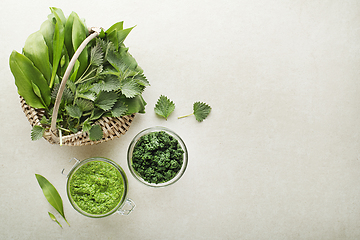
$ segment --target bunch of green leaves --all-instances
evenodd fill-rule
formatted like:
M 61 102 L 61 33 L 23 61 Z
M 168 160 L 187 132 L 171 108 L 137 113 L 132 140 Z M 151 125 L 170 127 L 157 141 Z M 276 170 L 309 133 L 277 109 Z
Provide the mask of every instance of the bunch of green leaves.
M 37 174 L 35 174 L 37 180 L 43 192 L 43 193 L 47 200 L 55 209 L 64 219 L 69 226 L 71 226 L 70 225 L 66 219 L 65 216 L 63 208 L 63 203 L 61 197 L 56 189 L 46 178 L 41 175 Z M 61 225 L 56 218 L 52 213 L 48 212 L 49 215 L 52 220 L 56 222 L 62 227 Z
M 61 101 L 57 118 L 57 127 L 63 135 L 75 133 L 82 130 L 88 132 L 91 140 L 100 140 L 103 135 L 101 127 L 95 123 L 102 117 L 119 117 L 135 113 L 144 113 L 146 103 L 141 94 L 149 84 L 141 69 L 124 44 L 125 39 L 133 28 L 123 29 L 123 22 L 117 22 L 106 31 L 102 30 L 98 37 L 90 42 L 82 52 L 76 61 L 66 85 Z M 32 107 L 45 109 L 45 114 L 41 121 L 41 126 L 34 126 L 31 135 L 32 140 L 39 139 L 50 126 L 52 112 L 61 81 L 71 58 L 89 33 L 85 23 L 74 11 L 66 18 L 61 9 L 52 7 L 47 20 L 41 25 L 40 30 L 30 35 L 26 41 L 22 53 L 13 51 L 9 59 L 10 68 L 14 76 L 19 95 Z

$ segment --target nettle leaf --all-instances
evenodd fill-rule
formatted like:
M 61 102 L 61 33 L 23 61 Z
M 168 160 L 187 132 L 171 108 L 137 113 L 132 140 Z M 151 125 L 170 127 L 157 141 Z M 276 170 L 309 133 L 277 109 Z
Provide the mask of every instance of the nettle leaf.
M 119 89 L 120 89 L 121 85 L 119 80 L 117 76 L 113 75 L 108 75 L 103 79 L 103 83 L 102 90 L 105 91 L 109 92 L 110 91 L 115 91 Z
M 104 54 L 101 46 L 99 42 L 91 49 L 90 54 L 90 64 L 97 66 L 100 66 L 103 62 L 103 56 Z
M 94 141 L 99 140 L 103 137 L 103 132 L 100 126 L 98 125 L 94 125 L 94 127 L 93 125 L 89 131 L 89 136 L 90 140 Z
M 167 121 L 168 116 L 174 111 L 175 107 L 175 103 L 166 97 L 167 96 L 161 95 L 158 100 L 155 106 L 154 110 L 157 115 L 164 117 Z
M 91 127 L 91 123 L 90 118 L 88 118 L 83 122 L 82 126 L 83 124 L 83 131 L 85 131 L 85 132 L 90 130 L 92 126 Z
M 71 106 L 66 106 L 65 108 L 70 117 L 76 118 L 79 119 L 82 115 L 82 111 L 80 107 L 76 105 L 69 105 Z
M 201 102 L 195 102 L 193 105 L 193 114 L 194 114 L 196 119 L 198 122 L 202 122 L 209 114 L 211 110 L 211 107 L 205 103 Z
M 194 113 L 179 117 L 178 118 L 178 119 L 187 117 L 193 115 L 195 115 L 195 117 L 198 122 L 202 122 L 209 114 L 211 111 L 211 107 L 205 103 L 201 102 L 195 102 L 193 105 L 193 112 Z
M 93 101 L 95 101 L 96 97 L 96 94 L 93 92 L 89 92 L 91 91 L 83 93 L 78 93 L 77 97 L 87 99 Z
M 128 98 L 132 98 L 136 96 L 137 95 L 141 94 L 143 90 L 143 87 L 138 84 L 134 79 L 130 78 L 125 78 L 127 79 L 123 79 L 120 84 L 121 84 L 121 88 L 120 88 L 123 95 L 124 95 Z
M 134 76 L 134 80 L 139 84 L 143 86 L 150 86 L 150 85 L 144 74 L 138 74 Z
M 68 87 L 68 85 L 65 86 L 62 97 L 62 100 L 66 102 L 72 102 L 74 99 L 74 93 Z M 52 99 L 56 99 L 60 86 L 60 84 L 55 84 L 51 93 L 51 97 Z
M 96 120 L 100 118 L 104 113 L 104 111 L 102 109 L 98 108 L 94 108 L 91 113 L 90 118 L 90 120 Z
M 51 123 L 50 119 L 48 119 L 44 116 L 43 115 L 40 121 L 41 124 L 46 125 L 50 125 Z
M 88 100 L 80 98 L 76 99 L 76 104 L 81 110 L 83 112 L 91 111 L 94 107 L 94 103 Z
M 125 104 L 125 103 L 121 101 L 117 101 L 119 102 L 116 102 L 114 106 L 111 110 L 111 113 L 113 117 L 120 117 L 126 113 L 128 109 L 128 108 Z
M 114 105 L 116 102 L 118 98 L 118 94 L 114 92 L 107 92 L 101 91 L 95 100 L 95 105 L 102 109 L 102 110 L 107 111 L 111 109 Z
M 42 138 L 45 131 L 45 129 L 43 127 L 36 125 L 35 124 L 31 131 L 31 140 L 36 141 L 34 140 L 38 140 Z

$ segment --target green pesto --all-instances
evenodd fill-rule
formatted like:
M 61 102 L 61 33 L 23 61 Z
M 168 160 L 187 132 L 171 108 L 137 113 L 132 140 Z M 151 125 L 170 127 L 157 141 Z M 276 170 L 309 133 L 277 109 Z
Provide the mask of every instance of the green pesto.
M 166 182 L 174 178 L 181 168 L 183 163 L 183 156 L 184 152 L 178 140 L 164 131 L 160 131 L 158 132 L 152 132 L 141 137 L 134 147 L 132 159 L 132 166 L 137 173 L 147 182 L 156 184 Z
M 70 195 L 79 208 L 88 213 L 93 214 L 104 214 L 114 209 L 121 200 L 124 193 L 124 186 L 123 179 L 119 171 L 115 167 L 108 163 L 101 161 L 92 161 L 83 165 L 75 172 L 70 180 Z

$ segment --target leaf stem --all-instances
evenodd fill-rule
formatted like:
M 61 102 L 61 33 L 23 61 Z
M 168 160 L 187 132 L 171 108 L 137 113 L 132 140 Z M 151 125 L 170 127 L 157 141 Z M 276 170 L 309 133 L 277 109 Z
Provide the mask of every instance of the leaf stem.
M 192 113 L 190 114 L 178 117 L 178 119 L 179 119 L 191 116 L 192 115 L 194 115 L 194 113 Z

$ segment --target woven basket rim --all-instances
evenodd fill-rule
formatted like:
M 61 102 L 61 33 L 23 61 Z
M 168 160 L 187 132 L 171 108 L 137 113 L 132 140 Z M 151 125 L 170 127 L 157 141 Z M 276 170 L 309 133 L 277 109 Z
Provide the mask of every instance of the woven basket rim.
M 87 132 L 82 131 L 68 135 L 62 137 L 62 145 L 69 146 L 78 146 L 93 145 L 108 141 L 119 137 L 124 134 L 128 131 L 133 120 L 136 114 L 133 114 L 120 117 L 103 117 L 92 124 L 94 125 L 99 124 L 103 132 L 103 138 L 99 140 L 95 141 L 90 140 Z M 44 109 L 36 109 L 28 105 L 23 97 L 20 96 L 21 107 L 27 118 L 31 126 L 34 127 L 35 125 L 42 126 L 40 122 L 45 113 Z M 45 131 L 43 138 L 52 144 L 60 144 L 59 142 L 55 142 L 52 137 L 49 129 Z

